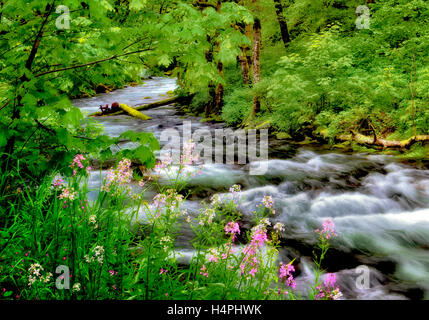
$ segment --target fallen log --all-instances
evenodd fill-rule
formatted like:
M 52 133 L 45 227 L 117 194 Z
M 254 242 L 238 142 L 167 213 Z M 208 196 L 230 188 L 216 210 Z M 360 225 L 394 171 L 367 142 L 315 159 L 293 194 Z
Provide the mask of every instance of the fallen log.
M 124 111 L 131 116 L 135 117 L 142 120 L 150 120 L 151 118 L 135 109 L 125 104 L 120 104 L 119 107 Z
M 132 109 L 139 110 L 146 110 L 170 104 L 184 100 L 184 97 L 174 97 L 170 98 L 159 101 L 152 103 L 137 106 Z M 124 110 L 120 110 L 122 111 L 113 112 L 108 114 L 104 114 L 101 112 L 96 112 L 89 115 L 90 117 L 97 116 L 112 116 L 124 114 Z
M 417 142 L 429 142 L 429 135 L 417 135 L 408 139 L 404 140 L 390 140 L 379 138 L 375 136 L 368 136 L 361 134 L 357 132 L 353 132 L 350 134 L 340 135 L 335 138 L 341 141 L 353 141 L 363 145 L 378 146 L 383 147 L 383 149 L 388 148 L 408 148 L 413 144 Z

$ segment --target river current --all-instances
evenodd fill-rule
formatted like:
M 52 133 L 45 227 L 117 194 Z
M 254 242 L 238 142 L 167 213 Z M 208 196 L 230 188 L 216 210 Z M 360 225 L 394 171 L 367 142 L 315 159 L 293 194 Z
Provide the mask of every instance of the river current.
M 345 299 L 429 299 L 429 170 L 423 165 L 405 163 L 391 156 L 358 153 L 348 154 L 333 151 L 323 147 L 291 145 L 285 141 L 270 140 L 268 167 L 266 174 L 259 176 L 249 175 L 249 169 L 254 163 L 244 165 L 204 163 L 202 172 L 188 181 L 193 194 L 182 205 L 196 217 L 201 206 L 200 202 L 216 193 L 225 197 L 230 186 L 237 183 L 242 186 L 240 209 L 244 215 L 243 227 L 250 226 L 250 216 L 264 195 L 271 195 L 274 201 L 276 213 L 270 221 L 285 223 L 286 229 L 282 236 L 282 245 L 280 257 L 284 263 L 296 257 L 297 273 L 297 290 L 304 291 L 313 278 L 312 267 L 312 252 L 316 237 L 314 230 L 326 219 L 331 219 L 335 224 L 338 236 L 333 241 L 324 265 L 328 272 L 335 272 Z M 144 111 L 152 120 L 144 121 L 124 115 L 96 118 L 104 125 L 106 135 L 117 136 L 128 130 L 152 132 L 158 139 L 165 128 L 182 130 L 184 121 L 191 121 L 193 131 L 197 129 L 213 130 L 223 128 L 224 124 L 201 122 L 201 118 L 180 114 L 172 104 Z M 115 101 L 133 106 L 165 99 L 166 93 L 176 88 L 175 79 L 154 78 L 146 80 L 142 86 L 129 87 L 93 97 L 74 100 L 73 105 L 88 113 L 98 111 L 99 105 L 110 104 Z M 193 254 L 189 242 L 192 237 L 190 230 L 185 228 L 177 243 L 178 249 L 185 258 Z M 369 283 L 364 287 L 359 279 L 367 269 L 369 273 Z M 91 178 L 92 187 L 100 184 L 100 174 L 94 174 Z M 154 195 L 149 192 L 146 196 L 150 199 Z

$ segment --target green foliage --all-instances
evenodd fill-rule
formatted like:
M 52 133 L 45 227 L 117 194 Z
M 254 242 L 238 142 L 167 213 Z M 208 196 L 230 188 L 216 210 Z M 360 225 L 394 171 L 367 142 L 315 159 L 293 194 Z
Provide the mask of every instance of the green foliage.
M 90 119 L 84 118 L 79 109 L 72 107 L 69 98 L 77 96 L 94 94 L 97 86 L 101 84 L 110 87 L 119 87 L 128 81 L 139 81 L 141 73 L 147 68 L 143 62 L 151 55 L 153 50 L 151 37 L 158 36 L 155 29 L 149 37 L 146 32 L 158 21 L 157 7 L 145 8 L 146 1 L 127 2 L 106 0 L 94 0 L 86 2 L 64 1 L 60 4 L 68 7 L 70 11 L 70 29 L 58 27 L 57 22 L 64 22 L 62 13 L 56 13 L 57 3 L 35 0 L 25 2 L 10 0 L 1 2 L 0 15 L 0 103 L 2 107 L 0 122 L 0 148 L 2 169 L 11 168 L 20 159 L 23 170 L 42 176 L 51 169 L 59 166 L 77 152 L 89 154 L 95 157 L 111 155 L 108 148 L 116 141 L 102 135 L 102 128 Z M 131 158 L 139 158 L 148 165 L 153 165 L 152 142 L 150 147 L 142 145 L 135 150 L 124 150 L 119 156 L 125 154 Z
M 270 120 L 275 129 L 295 135 L 301 135 L 304 127 L 324 128 L 330 138 L 355 130 L 368 134 L 371 124 L 375 129 L 378 136 L 399 139 L 408 138 L 413 135 L 413 121 L 417 134 L 427 134 L 429 126 L 428 87 L 428 53 L 429 48 L 428 29 L 429 12 L 425 1 L 378 1 L 370 5 L 370 29 L 356 29 L 356 7 L 362 4 L 358 1 L 317 1 L 299 0 L 283 4 L 292 41 L 285 50 L 272 21 L 267 17 L 262 24 L 265 47 L 263 47 L 261 68 L 262 76 L 261 82 L 252 88 L 252 93 L 261 96 L 261 111 L 258 115 L 260 122 Z M 246 121 L 247 117 L 236 104 L 237 97 L 243 97 L 242 84 L 232 80 L 225 100 L 224 119 L 227 123 L 236 125 Z M 262 9 L 269 16 L 273 14 L 267 2 L 261 1 Z M 240 102 L 244 108 L 250 105 L 253 94 L 249 94 L 247 100 Z
M 232 93 L 226 97 L 225 101 L 225 105 L 222 111 L 222 118 L 227 125 L 234 126 L 241 124 L 241 122 L 249 116 L 251 110 L 252 102 L 252 91 L 248 88 L 244 88 L 242 89 L 237 89 Z
M 179 76 L 181 84 L 191 93 L 207 90 L 208 84 L 215 85 L 225 82 L 218 72 L 217 66 L 220 61 L 226 67 L 236 62 L 236 58 L 240 53 L 239 49 L 242 44 L 250 44 L 249 40 L 233 26 L 238 23 L 249 23 L 253 21 L 251 14 L 243 7 L 231 2 L 223 2 L 219 13 L 213 7 L 208 7 L 202 10 L 198 8 L 181 2 L 172 10 L 162 18 L 162 28 L 164 35 L 170 41 L 160 48 L 164 53 L 159 53 L 158 63 L 167 66 L 174 60 L 177 62 L 174 74 Z M 209 54 L 212 58 L 206 59 Z

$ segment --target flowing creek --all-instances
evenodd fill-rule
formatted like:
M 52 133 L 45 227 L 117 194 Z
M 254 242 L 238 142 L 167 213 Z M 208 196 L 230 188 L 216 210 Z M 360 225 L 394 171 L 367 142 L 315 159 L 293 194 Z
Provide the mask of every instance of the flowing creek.
M 389 156 L 362 154 L 345 154 L 327 150 L 323 147 L 293 145 L 273 139 L 270 143 L 268 169 L 265 175 L 255 176 L 249 175 L 249 165 L 205 164 L 201 173 L 189 181 L 192 194 L 183 205 L 191 215 L 197 216 L 201 200 L 206 200 L 215 193 L 226 194 L 233 183 L 242 185 L 240 209 L 244 216 L 242 227 L 249 227 L 250 216 L 264 195 L 271 195 L 275 203 L 276 215 L 271 218 L 272 223 L 281 222 L 286 225 L 279 257 L 285 263 L 296 257 L 297 291 L 304 291 L 313 278 L 312 269 L 312 249 L 317 239 L 314 231 L 326 219 L 331 218 L 335 224 L 337 236 L 323 264 L 327 271 L 336 273 L 339 285 L 345 299 L 429 299 L 429 169 L 421 164 L 407 164 Z M 97 118 L 105 127 L 106 135 L 117 136 L 128 130 L 152 132 L 158 139 L 163 129 L 176 128 L 181 132 L 184 120 L 192 122 L 192 130 L 203 129 L 213 130 L 223 128 L 224 124 L 200 122 L 200 118 L 180 115 L 172 104 L 144 111 L 152 120 L 143 121 L 125 115 Z M 99 105 L 110 104 L 115 101 L 133 106 L 165 99 L 165 94 L 177 87 L 174 79 L 155 78 L 146 81 L 143 86 L 129 87 L 93 97 L 74 100 L 72 104 L 88 112 L 98 111 Z M 189 239 L 193 236 L 184 223 L 183 232 L 176 243 L 185 257 L 192 255 Z M 368 289 L 355 285 L 363 271 L 358 267 L 363 265 L 369 268 L 370 281 Z M 100 185 L 100 174 L 94 173 L 91 177 L 91 186 Z M 148 192 L 145 196 L 150 200 L 155 195 Z

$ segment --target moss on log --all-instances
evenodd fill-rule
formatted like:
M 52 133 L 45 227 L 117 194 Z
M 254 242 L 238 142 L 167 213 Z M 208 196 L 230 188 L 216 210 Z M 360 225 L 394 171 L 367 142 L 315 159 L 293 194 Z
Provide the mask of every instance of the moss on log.
M 340 135 L 335 138 L 341 141 L 353 141 L 363 145 L 375 146 L 379 146 L 383 148 L 383 149 L 388 148 L 409 148 L 413 144 L 417 142 L 429 142 L 429 135 L 417 135 L 408 139 L 404 140 L 390 140 L 379 138 L 375 136 L 367 136 L 356 132 L 352 132 L 351 134 L 345 135 Z
M 120 104 L 120 108 L 128 114 L 130 114 L 129 115 L 142 120 L 150 120 L 151 118 L 135 109 L 125 104 Z
M 161 100 L 156 102 L 143 105 L 137 106 L 132 109 L 136 110 L 146 110 L 170 104 L 177 102 L 179 102 L 185 99 L 184 97 L 173 97 L 167 99 Z M 106 114 L 104 114 L 101 112 L 96 112 L 89 115 L 90 117 L 97 116 L 112 116 L 124 114 L 124 110 L 120 111 Z

